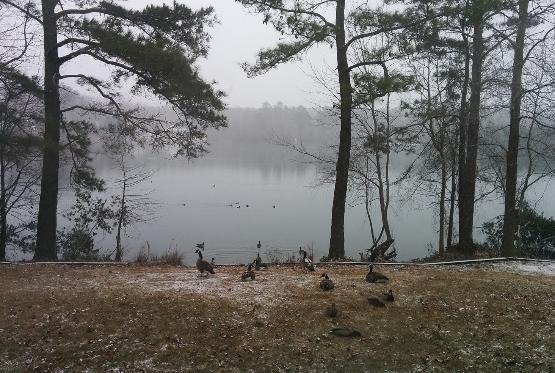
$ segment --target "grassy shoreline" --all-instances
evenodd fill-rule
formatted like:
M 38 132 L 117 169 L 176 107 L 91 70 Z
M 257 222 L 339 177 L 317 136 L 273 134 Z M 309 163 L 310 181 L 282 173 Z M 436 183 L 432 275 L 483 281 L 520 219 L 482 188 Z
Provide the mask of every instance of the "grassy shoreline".
M 473 371 L 554 371 L 555 364 L 555 277 L 493 270 L 488 264 L 457 267 L 380 267 L 392 279 L 388 285 L 369 284 L 364 281 L 366 267 L 333 265 L 320 266 L 315 273 L 304 273 L 299 267 L 281 266 L 258 272 L 255 282 L 240 282 L 241 267 L 219 267 L 215 276 L 201 280 L 193 268 L 162 266 L 52 266 L 38 264 L 34 266 L 5 265 L 0 267 L 0 280 L 5 289 L 0 307 L 0 371 L 127 371 L 291 371 Z M 392 288 L 397 300 L 382 310 L 368 306 L 367 298 Z M 341 338 L 328 334 L 332 327 L 356 328 L 363 335 L 358 338 Z M 324 269 L 337 285 L 332 292 L 323 292 L 318 288 L 319 276 Z M 322 311 L 332 302 L 336 303 L 339 313 L 336 319 L 327 318 Z

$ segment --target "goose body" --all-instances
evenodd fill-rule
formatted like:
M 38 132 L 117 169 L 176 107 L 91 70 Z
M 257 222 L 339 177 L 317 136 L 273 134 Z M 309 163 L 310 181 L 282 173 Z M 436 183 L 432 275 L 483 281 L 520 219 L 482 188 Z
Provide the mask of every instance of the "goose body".
M 368 297 L 368 302 L 370 306 L 381 308 L 385 307 L 385 304 L 377 297 L 372 296 L 374 297 Z
M 252 272 L 252 264 L 249 264 L 246 272 L 243 272 L 242 276 L 241 274 L 241 280 L 244 281 L 250 279 L 251 281 L 255 279 L 255 274 L 253 270 Z
M 370 270 L 366 276 L 366 281 L 370 283 L 385 282 L 389 281 L 388 277 L 378 272 L 374 272 L 373 269 L 373 265 L 370 265 Z
M 255 270 L 259 270 L 262 268 L 267 268 L 267 264 L 263 263 L 262 261 L 259 253 L 257 253 L 257 256 L 255 260 L 254 259 Z
M 206 272 L 208 276 L 208 273 L 215 274 L 213 267 L 210 263 L 203 259 L 203 257 L 201 251 L 197 249 L 195 252 L 199 255 L 199 256 L 196 262 L 196 266 L 200 273 L 200 275 L 203 275 L 205 271 Z
M 331 318 L 335 318 L 337 316 L 338 312 L 337 307 L 336 309 L 335 303 L 332 303 L 331 305 L 326 308 L 325 313 L 326 316 Z
M 382 293 L 382 297 L 384 301 L 391 302 L 392 302 L 394 301 L 394 297 L 391 289 L 386 293 Z
M 307 253 L 306 251 L 299 248 L 299 249 L 303 256 L 302 260 L 302 264 L 303 268 L 304 269 L 308 271 L 315 271 L 314 266 L 311 259 L 307 257 Z
M 320 283 L 320 288 L 325 291 L 328 291 L 333 289 L 334 288 L 334 284 L 332 280 L 330 279 L 329 279 L 328 275 L 324 273 L 321 277 L 323 277 L 323 278 Z

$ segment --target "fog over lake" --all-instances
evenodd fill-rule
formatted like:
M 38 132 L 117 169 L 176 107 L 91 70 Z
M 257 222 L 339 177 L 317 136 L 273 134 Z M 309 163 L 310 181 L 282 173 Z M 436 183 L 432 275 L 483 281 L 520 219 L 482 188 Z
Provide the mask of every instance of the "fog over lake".
M 244 263 L 256 255 L 258 239 L 262 244 L 261 255 L 267 261 L 273 256 L 298 255 L 298 246 L 313 246 L 315 260 L 327 254 L 329 243 L 333 184 L 321 185 L 318 166 L 309 162 L 291 150 L 274 144 L 275 138 L 286 137 L 314 151 L 325 150 L 336 141 L 337 127 L 325 124 L 326 118 L 304 108 L 266 107 L 259 109 L 230 109 L 228 113 L 230 128 L 209 133 L 210 153 L 201 158 L 190 161 L 174 158 L 169 154 L 152 153 L 148 150 L 139 151 L 130 163 L 155 172 L 150 179 L 133 190 L 132 193 L 149 193 L 149 198 L 156 203 L 155 214 L 148 222 L 135 225 L 127 230 L 124 242 L 126 260 L 133 260 L 139 250 L 148 242 L 152 254 L 160 254 L 172 247 L 185 254 L 185 263 L 193 264 L 196 259 L 195 243 L 205 242 L 207 258 L 215 257 L 217 263 Z M 411 196 L 411 186 L 392 187 L 390 219 L 399 260 L 407 260 L 424 256 L 437 247 L 437 212 L 430 198 L 419 194 Z M 364 206 L 351 195 L 345 217 L 345 239 L 346 255 L 358 260 L 359 253 L 369 247 L 370 231 Z M 98 175 L 106 181 L 109 195 L 113 190 L 113 181 L 121 177 L 117 164 L 99 152 L 93 158 Z M 480 202 L 477 206 L 475 236 L 478 241 L 484 239 L 479 228 L 483 222 L 502 213 L 502 200 Z M 555 215 L 554 189 L 545 183 L 537 186 L 530 194 L 533 203 L 543 196 L 537 207 L 547 215 Z M 115 243 L 113 235 L 98 236 L 97 245 L 105 252 L 112 252 Z M 398 157 L 393 159 L 391 172 L 393 180 L 406 166 Z M 71 193 L 66 189 L 61 192 L 60 212 L 72 203 Z M 372 206 L 374 224 L 379 224 L 378 209 Z M 60 226 L 68 223 L 61 217 Z

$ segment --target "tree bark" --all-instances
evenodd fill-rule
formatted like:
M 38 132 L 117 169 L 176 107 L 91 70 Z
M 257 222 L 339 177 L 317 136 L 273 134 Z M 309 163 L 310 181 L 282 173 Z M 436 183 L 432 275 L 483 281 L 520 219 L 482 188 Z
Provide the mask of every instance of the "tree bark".
M 5 173 L 4 155 L 4 151 L 3 146 L 0 150 L 0 261 L 6 261 L 7 231 L 7 201 L 5 183 Z
M 445 252 L 445 217 L 446 213 L 445 208 L 446 193 L 447 183 L 447 170 L 445 148 L 444 144 L 445 142 L 445 129 L 441 123 L 440 134 L 440 144 L 441 172 L 441 180 L 439 204 L 439 226 L 438 249 L 439 255 L 443 256 Z
M 511 91 L 510 124 L 508 147 L 506 157 L 506 174 L 504 219 L 502 243 L 501 251 L 504 256 L 515 256 L 517 252 L 515 245 L 515 233 L 518 226 L 518 210 L 516 206 L 517 179 L 518 163 L 519 133 L 521 103 L 522 93 L 522 78 L 524 62 L 523 56 L 525 40 L 526 30 L 528 26 L 528 10 L 529 0 L 519 0 L 519 20 L 514 48 L 513 70 L 512 74 Z
M 459 247 L 465 254 L 470 255 L 474 253 L 473 230 L 475 199 L 476 175 L 478 148 L 478 143 L 480 120 L 480 104 L 482 84 L 482 67 L 484 50 L 483 37 L 483 1 L 475 1 L 473 4 L 472 25 L 473 27 L 472 66 L 470 97 L 468 109 L 468 119 L 465 162 L 463 170 L 464 170 L 459 187 Z
M 455 151 L 456 150 L 452 149 L 452 153 L 451 178 L 450 203 L 449 216 L 448 221 L 447 244 L 447 251 L 453 244 L 454 217 L 455 209 L 455 205 L 457 189 L 456 174 L 455 169 L 456 171 L 456 161 L 457 163 Z
M 118 218 L 118 222 L 116 240 L 116 246 L 115 261 L 121 262 L 123 257 L 123 252 L 121 242 L 121 234 L 122 230 L 126 212 L 126 198 L 127 178 L 125 166 L 124 162 L 123 155 L 121 161 L 122 165 L 123 181 L 120 208 L 120 212 Z
M 329 253 L 329 258 L 339 258 L 344 257 L 345 253 L 344 246 L 344 220 L 349 168 L 351 143 L 351 120 L 352 98 L 352 90 L 347 55 L 347 50 L 345 38 L 345 0 L 338 0 L 336 7 L 336 46 L 340 96 L 340 136 L 338 156 L 336 167 L 336 176 L 332 209 L 331 229 Z
M 57 44 L 57 29 L 55 13 L 56 0 L 42 0 L 43 25 L 44 37 L 44 61 L 45 65 L 44 84 L 45 125 L 41 188 L 37 227 L 37 239 L 34 260 L 57 260 L 56 236 L 59 158 L 59 145 L 61 118 L 59 88 L 59 68 Z
M 459 117 L 459 133 L 458 156 L 458 182 L 459 188 L 458 192 L 459 212 L 460 215 L 460 207 L 464 202 L 464 195 L 461 194 L 461 185 L 463 184 L 466 177 L 465 167 L 466 161 L 466 151 L 468 116 L 468 112 L 467 108 L 468 104 L 467 100 L 468 94 L 468 88 L 470 81 L 470 61 L 471 57 L 470 55 L 468 38 L 466 35 L 466 25 L 464 20 L 461 25 L 463 41 L 464 41 L 465 54 L 464 77 L 462 85 L 461 99 Z M 459 215 L 459 234 L 461 232 L 462 222 Z

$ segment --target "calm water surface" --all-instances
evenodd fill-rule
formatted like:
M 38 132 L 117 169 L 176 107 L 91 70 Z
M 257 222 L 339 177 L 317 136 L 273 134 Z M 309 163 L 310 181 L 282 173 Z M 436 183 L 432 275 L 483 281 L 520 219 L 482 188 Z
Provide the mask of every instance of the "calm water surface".
M 243 263 L 256 254 L 258 239 L 262 242 L 261 254 L 266 260 L 273 256 L 297 255 L 299 247 L 308 245 L 314 249 L 314 257 L 319 258 L 327 254 L 333 187 L 329 185 L 315 187 L 318 170 L 313 166 L 290 161 L 254 158 L 245 163 L 235 158 L 209 157 L 193 161 L 153 159 L 140 161 L 147 167 L 156 171 L 154 176 L 135 192 L 150 191 L 150 198 L 158 203 L 155 217 L 128 230 L 125 241 L 126 259 L 133 259 L 141 247 L 145 247 L 148 240 L 152 254 L 161 254 L 171 247 L 184 253 L 186 263 L 191 264 L 196 260 L 195 243 L 206 242 L 205 258 L 215 257 L 218 263 Z M 406 194 L 403 203 L 393 203 L 390 215 L 399 260 L 407 260 L 426 255 L 432 246 L 436 247 L 437 234 L 436 213 L 430 201 L 422 197 L 407 199 Z M 355 258 L 369 244 L 369 226 L 363 205 L 348 207 L 345 220 L 345 235 L 346 255 Z M 502 206 L 497 202 L 481 203 L 476 215 L 476 227 L 500 213 Z M 98 173 L 108 181 L 119 178 L 118 171 L 106 163 Z M 541 206 L 546 213 L 555 211 L 552 199 L 544 198 Z M 98 242 L 104 248 L 113 247 L 113 237 L 107 236 Z M 399 191 L 392 190 L 392 201 L 401 196 Z M 476 239 L 482 239 L 481 234 L 477 228 Z M 374 220 L 378 221 L 379 215 L 374 211 Z M 547 192 L 545 188 L 535 194 Z

